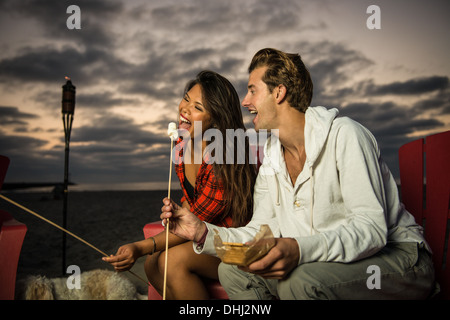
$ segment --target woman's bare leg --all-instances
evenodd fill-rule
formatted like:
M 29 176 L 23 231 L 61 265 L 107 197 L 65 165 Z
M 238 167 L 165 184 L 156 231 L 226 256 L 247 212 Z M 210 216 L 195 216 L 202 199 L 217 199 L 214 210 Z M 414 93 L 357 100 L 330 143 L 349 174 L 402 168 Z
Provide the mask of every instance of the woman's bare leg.
M 206 255 L 201 255 L 197 254 L 193 251 L 192 242 L 186 242 L 169 249 L 167 279 L 167 290 L 166 295 L 167 299 L 188 300 L 195 300 L 208 299 L 209 295 L 201 277 L 214 279 L 218 279 L 218 266 L 220 262 L 218 258 Z M 148 257 L 145 264 L 145 267 L 148 279 L 158 292 L 162 295 L 165 257 L 165 251 Z
M 160 252 L 156 252 L 156 253 L 152 255 L 148 255 L 145 262 L 144 267 L 148 280 L 158 293 L 162 296 L 163 294 L 162 287 L 163 289 L 163 273 L 161 273 L 158 265 L 159 255 L 160 257 Z

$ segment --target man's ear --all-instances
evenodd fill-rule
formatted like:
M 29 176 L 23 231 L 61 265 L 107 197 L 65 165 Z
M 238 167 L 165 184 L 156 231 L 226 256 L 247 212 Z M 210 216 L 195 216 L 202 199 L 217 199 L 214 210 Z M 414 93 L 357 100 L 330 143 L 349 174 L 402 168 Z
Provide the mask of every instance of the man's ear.
M 286 87 L 282 84 L 279 84 L 274 90 L 274 96 L 278 104 L 282 103 L 285 99 L 286 97 L 287 91 Z

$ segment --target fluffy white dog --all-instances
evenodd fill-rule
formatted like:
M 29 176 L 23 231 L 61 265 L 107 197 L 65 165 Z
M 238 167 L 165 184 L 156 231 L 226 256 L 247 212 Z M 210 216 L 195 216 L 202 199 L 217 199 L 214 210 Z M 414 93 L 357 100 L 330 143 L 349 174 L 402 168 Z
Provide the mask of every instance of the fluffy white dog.
M 84 272 L 80 274 L 80 288 L 70 288 L 67 284 L 67 278 L 56 278 L 50 279 L 43 276 L 30 276 L 25 279 L 23 283 L 23 290 L 22 299 L 31 300 L 144 300 L 148 297 L 138 293 L 134 284 L 124 276 L 115 272 L 107 270 L 96 269 L 91 271 Z

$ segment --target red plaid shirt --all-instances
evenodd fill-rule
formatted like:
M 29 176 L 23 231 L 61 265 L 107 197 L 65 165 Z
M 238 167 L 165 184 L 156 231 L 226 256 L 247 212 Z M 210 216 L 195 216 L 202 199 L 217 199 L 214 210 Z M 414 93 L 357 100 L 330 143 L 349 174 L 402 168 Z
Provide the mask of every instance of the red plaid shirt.
M 219 226 L 230 227 L 232 224 L 232 220 L 230 214 L 226 217 L 224 216 L 227 202 L 224 198 L 224 189 L 221 181 L 217 179 L 214 173 L 212 165 L 207 163 L 203 160 L 195 182 L 194 191 L 194 199 L 190 198 L 184 186 L 185 179 L 184 164 L 181 160 L 183 156 L 183 148 L 184 144 L 182 139 L 178 139 L 175 150 L 175 170 L 180 182 L 183 193 L 183 196 L 180 202 L 188 201 L 191 212 L 192 212 L 203 221 L 211 223 Z

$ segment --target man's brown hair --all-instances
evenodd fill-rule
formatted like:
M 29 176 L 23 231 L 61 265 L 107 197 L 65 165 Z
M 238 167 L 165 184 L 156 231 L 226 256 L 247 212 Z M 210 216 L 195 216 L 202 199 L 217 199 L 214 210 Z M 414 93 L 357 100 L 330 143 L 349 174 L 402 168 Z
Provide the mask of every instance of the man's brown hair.
M 257 52 L 254 56 L 247 71 L 251 73 L 255 68 L 268 67 L 262 79 L 267 86 L 271 93 L 274 88 L 281 84 L 285 86 L 287 90 L 286 98 L 289 104 L 296 109 L 304 113 L 311 103 L 313 92 L 313 84 L 309 72 L 305 66 L 299 54 L 295 54 L 285 53 L 279 50 L 270 48 L 265 48 Z

